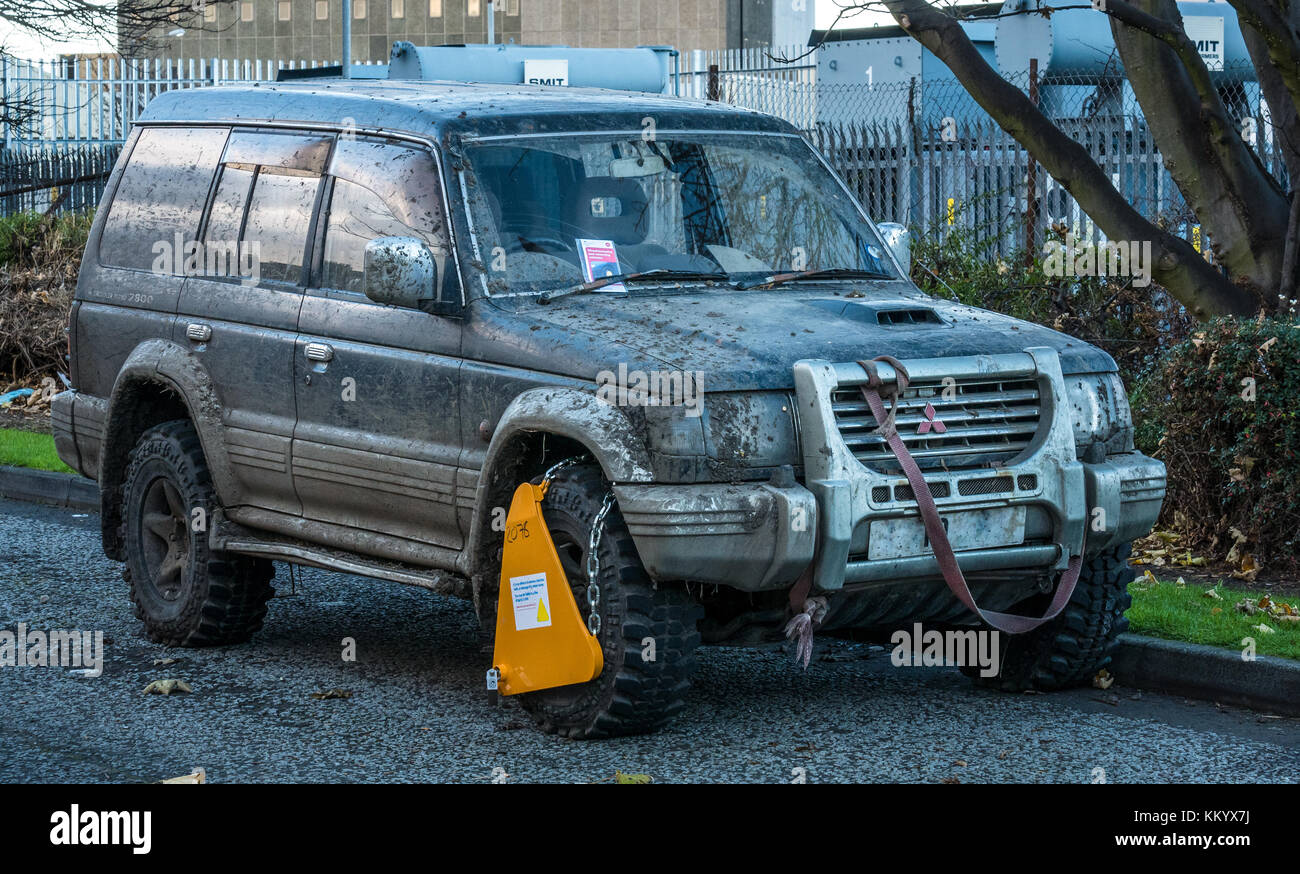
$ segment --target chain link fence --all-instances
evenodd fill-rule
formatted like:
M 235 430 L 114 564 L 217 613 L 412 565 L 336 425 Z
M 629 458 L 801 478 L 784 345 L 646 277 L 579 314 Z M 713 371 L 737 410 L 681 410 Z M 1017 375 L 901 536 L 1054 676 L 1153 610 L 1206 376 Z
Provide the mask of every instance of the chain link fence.
M 1028 248 L 1040 252 L 1048 228 L 1083 241 L 1102 242 L 1106 238 L 1069 193 L 984 111 L 954 77 L 871 85 L 819 84 L 814 74 L 791 82 L 756 69 L 728 70 L 721 67 L 714 71 L 716 99 L 780 115 L 800 129 L 844 179 L 874 219 L 904 223 L 927 235 L 961 234 L 985 251 L 1003 256 Z M 1068 137 L 1079 143 L 1110 178 L 1117 190 L 1145 216 L 1206 250 L 1200 226 L 1167 170 L 1130 85 L 1121 74 L 1057 74 L 1031 83 L 1028 76 L 1012 79 Z M 1216 73 L 1220 96 L 1239 134 L 1254 150 L 1264 167 L 1286 187 L 1286 173 L 1275 134 L 1249 64 Z

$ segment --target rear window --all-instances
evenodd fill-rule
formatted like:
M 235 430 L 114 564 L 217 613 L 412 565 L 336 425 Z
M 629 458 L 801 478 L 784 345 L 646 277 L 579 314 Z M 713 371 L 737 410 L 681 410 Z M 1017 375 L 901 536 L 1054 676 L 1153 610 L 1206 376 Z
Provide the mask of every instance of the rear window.
M 102 264 L 148 271 L 154 267 L 160 246 L 174 247 L 178 233 L 183 244 L 195 241 L 205 200 L 228 134 L 225 128 L 143 128 L 133 150 L 113 200 L 100 243 L 99 256 Z M 180 258 L 168 258 L 172 272 L 179 272 Z

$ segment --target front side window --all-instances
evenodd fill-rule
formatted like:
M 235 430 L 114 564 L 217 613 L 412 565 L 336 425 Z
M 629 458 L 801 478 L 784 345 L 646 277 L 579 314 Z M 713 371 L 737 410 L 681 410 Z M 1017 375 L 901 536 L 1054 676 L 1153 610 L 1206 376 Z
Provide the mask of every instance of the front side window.
M 416 237 L 432 250 L 441 280 L 450 281 L 449 248 L 440 196 L 440 187 L 433 157 L 423 150 L 398 145 L 357 140 L 339 142 L 330 169 L 335 182 L 329 204 L 320 282 L 325 287 L 363 293 L 365 245 L 374 239 L 387 236 Z
M 481 252 L 505 255 L 492 260 L 489 286 L 519 292 L 554 290 L 606 274 L 657 271 L 706 274 L 741 283 L 777 273 L 828 270 L 897 278 L 883 244 L 854 201 L 802 140 L 794 136 L 754 134 L 677 134 L 661 131 L 653 138 L 630 134 L 502 139 L 470 146 L 467 153 L 473 176 L 470 204 Z
M 160 247 L 174 247 L 178 234 L 183 245 L 196 239 L 204 203 L 228 134 L 225 128 L 145 127 L 140 133 L 113 199 L 100 242 L 100 259 L 102 264 L 145 270 L 154 269 Z M 171 258 L 172 272 L 180 272 L 181 258 Z

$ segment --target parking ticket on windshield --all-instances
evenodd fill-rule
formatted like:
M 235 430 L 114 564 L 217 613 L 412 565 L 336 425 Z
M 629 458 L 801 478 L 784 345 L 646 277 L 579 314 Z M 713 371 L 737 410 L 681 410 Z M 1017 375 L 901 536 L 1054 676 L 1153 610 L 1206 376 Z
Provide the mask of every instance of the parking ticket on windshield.
M 593 281 L 604 277 L 617 275 L 623 272 L 620 266 L 615 244 L 610 240 L 577 239 L 584 274 L 587 281 Z M 626 287 L 621 283 L 615 283 L 604 287 L 599 291 L 620 292 L 625 291 Z

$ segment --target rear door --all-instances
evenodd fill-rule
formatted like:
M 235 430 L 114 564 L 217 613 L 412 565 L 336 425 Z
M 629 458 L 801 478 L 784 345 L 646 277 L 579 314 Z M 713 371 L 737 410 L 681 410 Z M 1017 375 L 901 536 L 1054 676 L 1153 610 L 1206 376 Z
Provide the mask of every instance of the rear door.
M 177 342 L 189 344 L 214 381 L 221 406 L 227 450 L 244 505 L 298 515 L 302 508 L 293 488 L 290 459 L 295 413 L 293 360 L 299 310 L 302 304 L 306 256 L 315 213 L 323 193 L 322 176 L 333 143 L 332 137 L 290 133 L 234 130 L 229 139 L 204 225 L 199 268 L 187 281 L 180 299 L 176 329 Z
M 173 335 L 177 304 L 183 285 L 183 249 L 197 239 L 205 203 L 230 130 L 224 127 L 181 127 L 142 127 L 134 137 L 132 150 L 113 197 L 97 245 L 86 256 L 95 260 L 83 267 L 78 292 L 81 302 L 76 311 L 77 353 L 83 364 L 75 374 L 78 391 L 104 398 L 110 397 L 114 381 L 128 355 L 143 341 L 153 338 L 170 339 Z
M 422 239 L 432 250 L 444 290 L 458 286 L 448 235 L 439 176 L 434 156 L 421 147 L 394 141 L 340 138 L 328 172 L 329 190 L 321 216 L 312 284 L 304 298 L 293 365 L 297 386 L 297 427 L 293 443 L 294 479 L 306 518 L 458 549 L 463 541 L 455 517 L 455 482 L 460 443 L 458 388 L 461 321 L 372 302 L 363 293 L 365 245 L 379 236 L 410 236 Z

